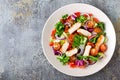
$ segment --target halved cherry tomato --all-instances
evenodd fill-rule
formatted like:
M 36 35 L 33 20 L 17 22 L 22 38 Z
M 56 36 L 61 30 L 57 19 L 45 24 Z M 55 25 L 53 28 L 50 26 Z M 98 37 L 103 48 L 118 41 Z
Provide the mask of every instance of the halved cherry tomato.
M 87 24 L 88 29 L 89 28 L 93 28 L 94 24 L 94 22 L 92 21 L 88 21 Z
M 75 12 L 74 14 L 78 17 L 79 17 L 81 13 L 79 12 Z
M 68 21 L 72 19 L 71 16 L 69 16 L 66 21 Z
M 76 66 L 74 62 L 69 62 L 69 64 L 71 68 L 75 68 Z
M 87 18 L 89 16 L 87 14 L 83 14 L 83 16 Z
M 51 42 L 50 41 L 49 46 L 53 46 L 53 44 L 55 43 Z
M 102 45 L 101 43 L 100 50 L 100 51 L 105 52 L 107 49 L 107 45 L 103 43 Z
M 89 16 L 93 16 L 93 14 L 91 13 L 89 13 Z
M 60 20 L 63 24 L 67 21 L 65 19 L 62 19 Z
M 97 23 L 100 21 L 98 19 L 94 17 L 93 20 L 94 21 Z
M 53 48 L 56 50 L 59 50 L 61 46 L 59 46 L 61 45 L 57 42 L 53 44 Z
M 51 34 L 51 37 L 54 38 L 55 38 L 56 29 L 54 29 Z
M 92 56 L 96 56 L 98 54 L 98 50 L 94 48 L 92 48 L 90 52 L 90 53 Z
M 71 46 L 73 45 L 69 44 L 68 49 L 69 50 L 73 47 Z
M 65 30 L 64 30 L 67 34 L 69 27 L 67 26 L 65 26 Z
M 74 55 L 70 57 L 70 62 L 74 62 L 76 59 L 75 55 Z
M 103 31 L 99 28 L 97 27 L 96 27 L 95 29 L 94 27 L 94 32 L 99 33 Z
M 70 15 L 66 20 L 66 22 L 70 23 L 72 26 L 74 23 L 74 21 L 71 17 Z
M 72 34 L 68 36 L 69 41 L 72 42 L 73 42 L 74 35 Z

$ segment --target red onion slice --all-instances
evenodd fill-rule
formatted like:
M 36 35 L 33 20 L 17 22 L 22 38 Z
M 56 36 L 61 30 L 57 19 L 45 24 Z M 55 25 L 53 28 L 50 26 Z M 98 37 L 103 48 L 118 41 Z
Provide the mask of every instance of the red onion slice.
M 85 22 L 85 26 L 84 27 L 87 31 L 92 32 L 95 30 L 92 28 L 88 28 L 88 26 L 87 25 L 90 20 L 88 20 Z
M 86 25 L 82 27 L 85 27 L 83 28 L 87 30 L 88 29 Z
M 77 18 L 77 15 L 73 14 L 74 17 Z
M 72 25 L 68 22 L 67 22 L 63 25 L 67 25 L 70 26 Z
M 97 33 L 93 31 L 92 34 L 92 35 L 96 35 Z
M 56 39 L 61 40 L 67 39 L 65 38 L 67 37 L 63 37 L 61 38 L 57 36 L 59 35 L 55 35 Z
M 62 55 L 62 53 L 61 52 L 56 50 L 52 47 L 54 54 L 55 55 Z
M 90 40 L 96 36 L 96 34 L 93 35 L 89 37 L 88 36 L 89 40 Z
M 72 20 L 75 20 L 76 16 L 77 15 L 72 14 L 71 16 Z
M 84 64 L 84 60 L 76 60 L 75 63 L 76 66 L 83 66 Z
M 89 33 L 90 32 L 93 32 L 95 30 L 92 28 L 88 28 Z

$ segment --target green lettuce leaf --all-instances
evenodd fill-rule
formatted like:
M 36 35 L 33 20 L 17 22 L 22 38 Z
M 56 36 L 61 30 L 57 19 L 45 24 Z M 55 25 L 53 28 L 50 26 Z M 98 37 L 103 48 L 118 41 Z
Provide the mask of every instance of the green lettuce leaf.
M 64 24 L 63 23 L 59 21 L 60 22 L 56 23 L 55 27 L 56 31 L 56 34 L 59 36 L 61 36 L 64 31 Z

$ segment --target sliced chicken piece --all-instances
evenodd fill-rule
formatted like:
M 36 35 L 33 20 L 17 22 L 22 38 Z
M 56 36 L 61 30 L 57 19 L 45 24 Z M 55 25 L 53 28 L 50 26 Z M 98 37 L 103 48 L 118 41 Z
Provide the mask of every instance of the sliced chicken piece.
M 95 43 L 95 47 L 98 51 L 100 46 L 104 41 L 105 37 L 103 35 L 99 35 L 101 36 L 98 38 L 96 45 Z
M 92 35 L 89 31 L 82 29 L 78 29 L 77 32 L 84 35 L 85 36 L 91 36 Z
M 67 40 L 66 40 L 64 44 L 62 46 L 60 50 L 63 54 L 64 53 L 67 51 L 69 44 Z
M 83 56 L 89 56 L 90 51 L 92 47 L 93 46 L 87 45 L 85 48 L 85 50 Z
M 77 30 L 77 29 L 81 27 L 81 23 L 77 22 L 79 23 L 76 23 L 67 31 L 71 34 Z
M 67 56 L 72 56 L 78 52 L 78 50 L 79 49 L 75 48 L 71 50 L 70 50 L 65 53 Z

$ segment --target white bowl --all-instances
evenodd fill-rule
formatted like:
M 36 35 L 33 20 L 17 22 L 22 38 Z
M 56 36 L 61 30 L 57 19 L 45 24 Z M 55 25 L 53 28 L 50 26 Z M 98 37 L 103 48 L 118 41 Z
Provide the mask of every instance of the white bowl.
M 99 9 L 91 5 L 80 3 L 73 3 L 75 4 L 70 4 L 63 7 L 57 10 L 49 17 L 44 26 L 42 34 L 42 46 L 44 54 L 49 62 L 51 63 L 49 64 L 52 64 L 54 68 L 55 68 L 59 71 L 63 73 L 68 75 L 80 77 L 81 76 L 87 76 L 95 73 L 99 71 L 104 67 L 105 67 L 110 60 L 113 55 L 115 49 L 116 41 L 116 36 L 114 28 L 109 18 Z M 91 13 L 101 21 L 105 23 L 106 31 L 106 32 L 108 39 L 107 46 L 108 44 L 108 49 L 105 54 L 106 56 L 106 57 L 96 63 L 96 64 L 88 66 L 88 67 L 84 69 L 76 68 L 71 68 L 67 65 L 68 66 L 64 66 L 59 62 L 60 61 L 56 59 L 56 57 L 53 52 L 51 47 L 49 45 L 50 36 L 51 32 L 54 27 L 54 26 L 58 21 L 61 17 L 62 15 L 67 14 L 71 14 L 75 12 L 79 12 L 78 11 L 82 12 Z

